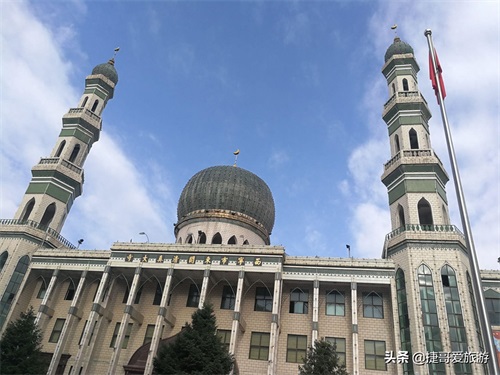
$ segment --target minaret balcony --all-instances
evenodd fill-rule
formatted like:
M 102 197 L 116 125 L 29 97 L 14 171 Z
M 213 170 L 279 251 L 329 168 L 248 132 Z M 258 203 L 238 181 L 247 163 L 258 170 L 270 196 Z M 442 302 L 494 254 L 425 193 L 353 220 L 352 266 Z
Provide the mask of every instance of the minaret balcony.
M 401 91 L 393 94 L 389 100 L 384 104 L 384 109 L 382 114 L 382 118 L 392 109 L 394 105 L 398 104 L 409 103 L 424 103 L 427 108 L 427 102 L 423 96 L 419 91 Z
M 431 149 L 413 149 L 409 150 L 402 150 L 395 155 L 394 157 L 384 164 L 384 171 L 382 177 L 383 180 L 399 167 L 403 165 L 438 165 L 440 171 L 443 175 L 443 178 L 448 179 L 445 169 L 440 159 L 435 152 Z
M 46 170 L 48 169 L 53 170 L 57 170 L 69 176 L 78 181 L 81 177 L 83 183 L 83 169 L 80 167 L 62 158 L 58 157 L 52 158 L 41 158 L 39 163 L 32 169 L 35 170 Z
M 71 108 L 65 116 L 66 117 L 86 117 L 98 122 L 100 122 L 101 118 L 93 112 L 86 108 L 80 107 L 78 108 Z
M 384 251 L 383 258 L 386 255 L 388 250 L 401 243 L 409 241 L 412 242 L 439 243 L 447 242 L 458 243 L 465 249 L 466 247 L 464 234 L 454 225 L 435 225 L 431 224 L 427 225 L 415 224 L 407 224 L 394 230 L 385 236 Z
M 64 248 L 75 249 L 75 246 L 56 231 L 51 228 L 31 220 L 7 219 L 0 219 L 0 233 L 2 237 L 22 236 L 32 241 L 36 241 L 40 243 L 40 247 L 57 248 Z

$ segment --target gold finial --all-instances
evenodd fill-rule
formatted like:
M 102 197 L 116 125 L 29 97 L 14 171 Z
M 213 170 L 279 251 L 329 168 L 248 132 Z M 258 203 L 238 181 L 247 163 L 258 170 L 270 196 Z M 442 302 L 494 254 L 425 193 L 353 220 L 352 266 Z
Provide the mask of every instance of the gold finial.
M 117 54 L 120 49 L 120 47 L 118 47 L 114 49 L 114 51 L 113 60 L 115 58 Z
M 393 24 L 395 25 L 391 26 L 391 30 L 394 30 L 395 36 L 396 38 L 397 36 L 397 29 L 398 25 L 397 24 Z
M 232 155 L 235 155 L 235 160 L 233 166 L 234 167 L 238 166 L 237 165 L 237 159 L 240 152 L 240 150 L 238 149 L 232 153 L 234 154 Z

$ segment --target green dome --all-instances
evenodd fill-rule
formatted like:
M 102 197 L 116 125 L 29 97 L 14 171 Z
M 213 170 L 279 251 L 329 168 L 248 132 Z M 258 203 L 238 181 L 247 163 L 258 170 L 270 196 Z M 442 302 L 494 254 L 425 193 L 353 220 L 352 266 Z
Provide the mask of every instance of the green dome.
M 114 59 L 110 59 L 107 63 L 100 64 L 95 67 L 92 71 L 92 75 L 102 74 L 110 80 L 116 85 L 118 81 L 118 75 L 116 70 L 114 66 Z
M 214 210 L 218 209 L 232 211 L 246 215 L 263 225 L 270 234 L 274 225 L 275 215 L 274 201 L 270 189 L 263 180 L 254 174 L 242 168 L 230 166 L 215 166 L 203 170 L 194 175 L 188 182 L 184 188 L 179 199 L 177 214 L 179 221 L 192 212 L 200 210 Z
M 394 40 L 393 44 L 390 45 L 385 54 L 385 62 L 387 62 L 393 55 L 400 54 L 409 54 L 409 53 L 413 54 L 414 52 L 412 47 L 408 44 L 404 42 L 398 37 L 397 36 Z

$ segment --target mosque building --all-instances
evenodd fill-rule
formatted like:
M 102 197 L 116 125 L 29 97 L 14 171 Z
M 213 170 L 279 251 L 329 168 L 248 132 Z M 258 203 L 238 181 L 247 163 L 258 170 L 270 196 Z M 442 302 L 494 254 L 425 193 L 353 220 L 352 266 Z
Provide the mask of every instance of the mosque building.
M 487 371 L 479 359 L 463 360 L 464 353 L 482 353 L 486 349 L 480 333 L 477 305 L 472 288 L 471 266 L 463 234 L 450 221 L 446 188 L 448 173 L 432 148 L 428 122 L 432 115 L 417 83 L 418 65 L 411 46 L 396 37 L 386 52 L 382 72 L 387 80 L 388 98 L 381 114 L 387 126 L 391 159 L 383 166 L 382 183 L 387 187 L 392 229 L 387 235 L 380 259 L 324 258 L 286 255 L 284 247 L 270 245 L 275 218 L 273 195 L 266 183 L 254 173 L 235 166 L 212 166 L 193 175 L 179 196 L 174 244 L 115 242 L 108 251 L 82 251 L 59 234 L 75 199 L 81 194 L 84 180 L 83 166 L 93 144 L 99 140 L 104 108 L 112 97 L 119 78 L 112 59 L 95 67 L 86 80 L 81 100 L 63 116 L 61 132 L 50 154 L 32 168 L 32 178 L 13 219 L 0 219 L 0 330 L 32 305 L 37 313 L 36 320 L 43 333 L 43 350 L 51 360 L 47 374 L 151 374 L 157 348 L 177 335 L 196 309 L 209 302 L 214 306 L 220 338 L 235 358 L 235 374 L 296 374 L 308 347 L 321 337 L 332 342 L 350 374 L 483 374 Z M 481 271 L 482 285 L 493 331 L 500 339 L 500 272 Z M 460 360 L 430 360 L 424 353 L 461 353 Z M 410 360 L 400 360 L 405 351 Z

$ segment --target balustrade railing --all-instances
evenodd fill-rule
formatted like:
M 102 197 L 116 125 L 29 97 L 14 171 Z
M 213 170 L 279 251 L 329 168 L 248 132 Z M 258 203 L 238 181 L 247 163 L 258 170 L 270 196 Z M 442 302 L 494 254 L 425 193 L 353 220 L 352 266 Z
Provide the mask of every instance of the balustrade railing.
M 416 98 L 420 98 L 423 102 L 427 104 L 427 102 L 423 96 L 419 91 L 405 91 L 401 92 L 398 92 L 392 95 L 389 99 L 384 105 L 384 110 L 386 110 L 392 103 L 393 102 L 397 100 L 403 102 L 407 102 L 412 101 Z
M 79 114 L 83 113 L 83 114 L 88 116 L 100 122 L 101 118 L 93 112 L 86 108 L 81 107 L 79 108 L 72 108 L 67 112 L 70 114 Z
M 48 164 L 60 164 L 69 169 L 79 174 L 81 174 L 83 169 L 74 164 L 64 159 L 58 157 L 56 158 L 41 158 L 39 164 L 43 165 Z
M 427 224 L 429 225 L 423 224 L 407 224 L 394 230 L 386 235 L 386 241 L 398 236 L 405 232 L 429 232 L 456 233 L 461 236 L 464 234 L 454 225 L 439 225 Z
M 28 226 L 40 230 L 44 232 L 49 236 L 61 243 L 66 247 L 72 249 L 77 248 L 71 242 L 66 239 L 56 231 L 46 225 L 43 225 L 37 222 L 31 220 L 9 219 L 0 219 L 0 225 L 7 226 Z
M 438 160 L 439 164 L 442 164 L 441 161 L 435 152 L 431 149 L 414 149 L 410 150 L 403 150 L 397 153 L 394 157 L 384 164 L 385 171 L 393 165 L 403 157 L 425 157 L 423 156 L 430 157 L 434 157 Z

